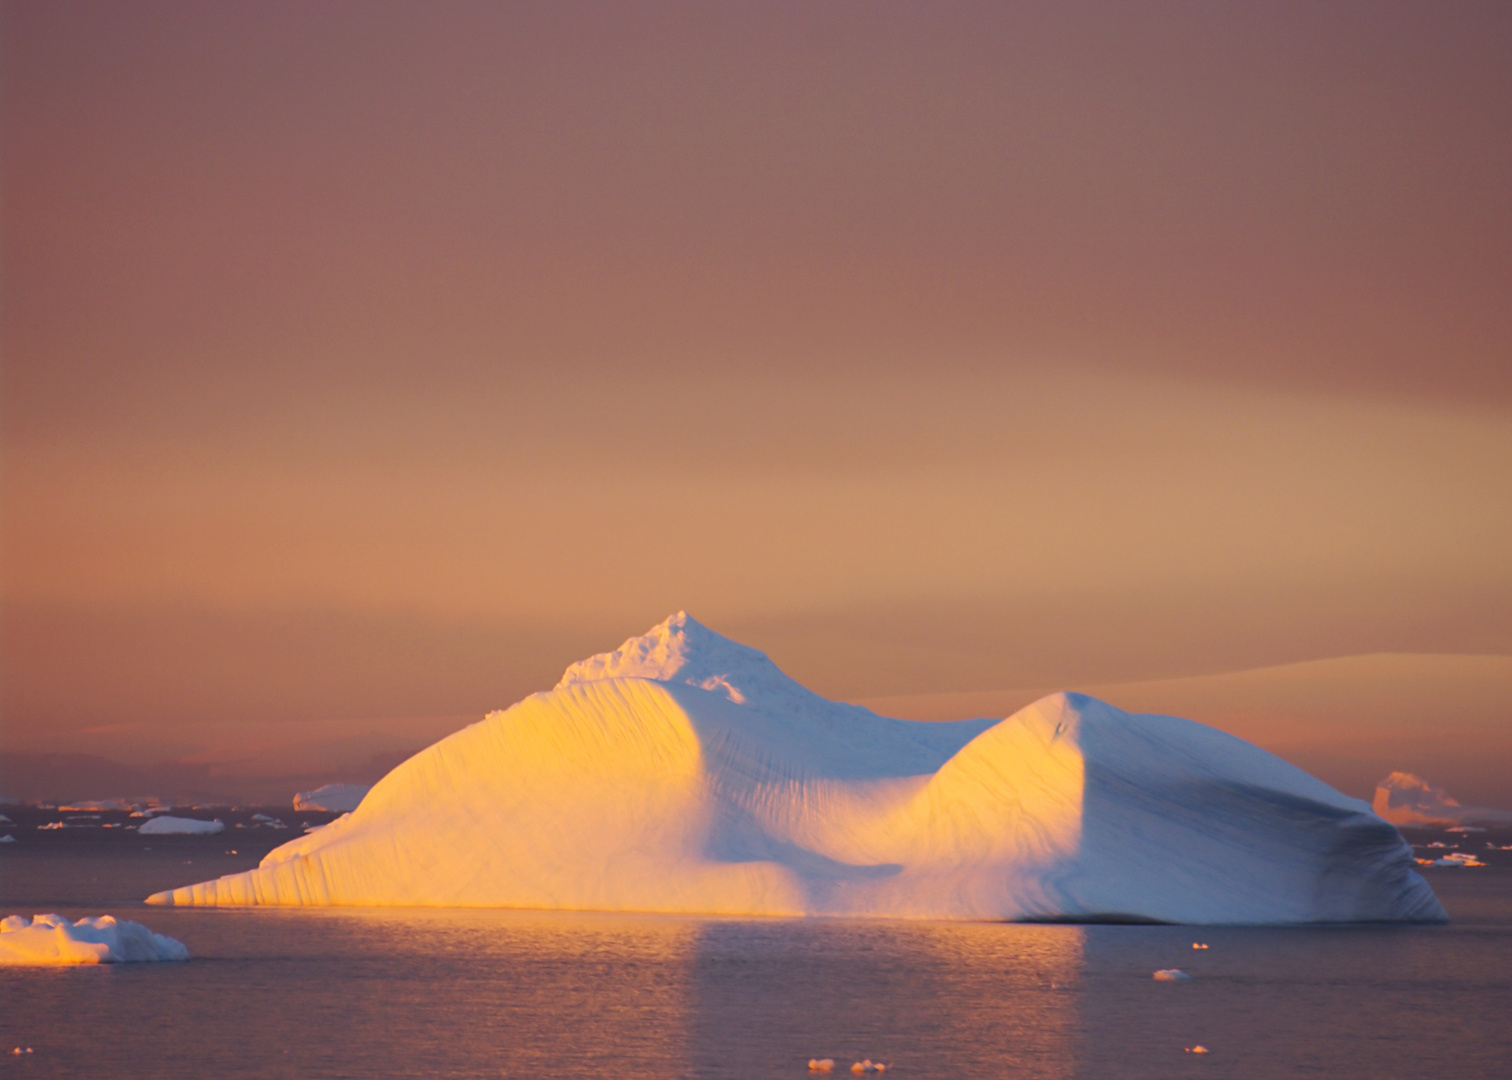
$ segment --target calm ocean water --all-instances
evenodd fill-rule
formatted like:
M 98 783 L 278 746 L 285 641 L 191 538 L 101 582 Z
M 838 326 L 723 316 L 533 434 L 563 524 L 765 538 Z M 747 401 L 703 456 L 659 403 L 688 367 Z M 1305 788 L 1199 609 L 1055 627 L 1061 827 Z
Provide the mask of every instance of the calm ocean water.
M 1455 921 L 1445 927 L 1193 928 L 726 919 L 462 910 L 208 910 L 147 908 L 138 901 L 149 892 L 249 866 L 285 834 L 231 833 L 203 839 L 80 832 L 24 835 L 0 850 L 0 913 L 50 911 L 130 917 L 186 942 L 195 958 L 186 964 L 0 970 L 0 1066 L 7 1077 L 352 1077 L 806 1077 L 809 1057 L 834 1057 L 839 1075 L 863 1057 L 890 1063 L 899 1077 L 1152 1078 L 1160 1077 L 1506 1078 L 1512 1066 L 1512 857 L 1485 869 L 1427 871 Z M 1194 975 L 1188 983 L 1156 983 L 1151 973 L 1172 966 Z

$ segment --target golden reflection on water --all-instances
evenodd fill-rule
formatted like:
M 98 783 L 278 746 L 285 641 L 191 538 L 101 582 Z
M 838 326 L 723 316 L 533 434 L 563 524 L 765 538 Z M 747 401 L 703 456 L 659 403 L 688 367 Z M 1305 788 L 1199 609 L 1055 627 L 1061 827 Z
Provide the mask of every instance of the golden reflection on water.
M 605 1071 L 624 1077 L 804 1075 L 810 1057 L 834 1057 L 842 1071 L 866 1057 L 930 1075 L 973 1072 L 986 1059 L 1015 1076 L 1061 1080 L 1074 1074 L 1075 986 L 1083 958 L 1083 930 L 1078 927 L 935 922 L 798 919 L 746 920 L 590 913 L 419 909 L 344 909 L 317 913 L 336 939 L 350 937 L 366 951 L 380 938 L 395 958 L 429 966 L 440 956 L 455 964 L 447 995 L 464 1010 L 451 1021 L 504 1076 Z M 382 1038 L 403 1039 L 404 1011 L 383 1001 Z M 292 914 L 310 926 L 310 910 Z

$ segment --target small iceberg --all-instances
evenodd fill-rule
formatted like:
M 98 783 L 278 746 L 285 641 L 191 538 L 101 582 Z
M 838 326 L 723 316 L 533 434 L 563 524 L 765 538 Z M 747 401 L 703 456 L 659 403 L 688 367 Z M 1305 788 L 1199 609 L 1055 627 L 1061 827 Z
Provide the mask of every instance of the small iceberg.
M 1191 980 L 1192 976 L 1179 969 L 1162 969 L 1156 971 L 1153 976 L 1154 980 L 1159 981 L 1170 981 L 1170 982 Z
M 141 825 L 138 831 L 140 835 L 193 834 L 216 834 L 224 831 L 224 825 L 219 819 L 208 821 L 200 819 L 184 818 L 167 815 L 155 817 Z
M 33 920 L 15 914 L 0 920 L 0 966 L 45 966 L 134 962 L 183 961 L 189 959 L 188 949 L 176 939 L 155 933 L 140 923 L 116 920 L 113 916 L 85 917 L 71 923 L 64 917 L 56 914 L 38 914 Z
M 1376 814 L 1395 825 L 1430 825 L 1463 826 L 1474 824 L 1512 824 L 1512 811 L 1462 805 L 1442 788 L 1431 784 L 1411 773 L 1394 772 L 1377 782 L 1372 805 Z
M 350 784 L 328 784 L 314 790 L 295 794 L 293 801 L 294 810 L 307 811 L 349 812 L 355 810 L 370 790 L 370 786 Z

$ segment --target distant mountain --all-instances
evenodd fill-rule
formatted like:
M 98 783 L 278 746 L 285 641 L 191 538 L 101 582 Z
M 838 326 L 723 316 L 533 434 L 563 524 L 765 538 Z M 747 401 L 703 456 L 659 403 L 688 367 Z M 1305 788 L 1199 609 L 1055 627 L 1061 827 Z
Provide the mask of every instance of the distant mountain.
M 1444 915 L 1398 832 L 1368 807 L 1245 741 L 1184 719 L 1126 713 L 1082 694 L 1054 694 L 1004 720 L 907 722 L 820 698 L 784 675 L 762 653 L 726 639 L 681 613 L 617 649 L 571 666 L 559 684 L 439 741 L 384 776 L 352 814 L 273 851 L 258 869 L 150 897 L 157 904 L 367 904 L 492 906 L 777 915 L 801 914 L 1039 920 L 1116 920 L 1233 923 L 1443 919 Z

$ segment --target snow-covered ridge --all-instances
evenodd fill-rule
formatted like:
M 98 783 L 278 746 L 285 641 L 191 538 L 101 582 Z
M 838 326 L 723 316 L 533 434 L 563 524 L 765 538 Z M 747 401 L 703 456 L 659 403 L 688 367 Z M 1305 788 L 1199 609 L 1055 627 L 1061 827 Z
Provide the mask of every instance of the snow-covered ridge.
M 678 612 L 643 635 L 630 638 L 613 652 L 602 653 L 570 665 L 555 688 L 559 691 L 572 685 L 608 679 L 639 678 L 694 686 L 720 694 L 737 705 L 755 702 L 768 709 L 828 703 L 783 673 L 764 653 L 721 636 L 700 624 L 685 612 Z
M 1131 919 L 1207 923 L 1443 919 L 1443 913 L 1397 831 L 1368 808 L 1249 743 L 1188 720 L 1128 714 L 1081 694 L 1055 694 L 1002 721 L 908 722 L 827 701 L 790 680 L 765 657 L 680 614 L 616 650 L 570 666 L 561 683 L 438 742 L 386 775 L 350 815 L 276 849 L 253 871 L 154 895 L 149 902 L 184 904 L 418 904 L 795 915 L 808 914 L 1011 919 Z

